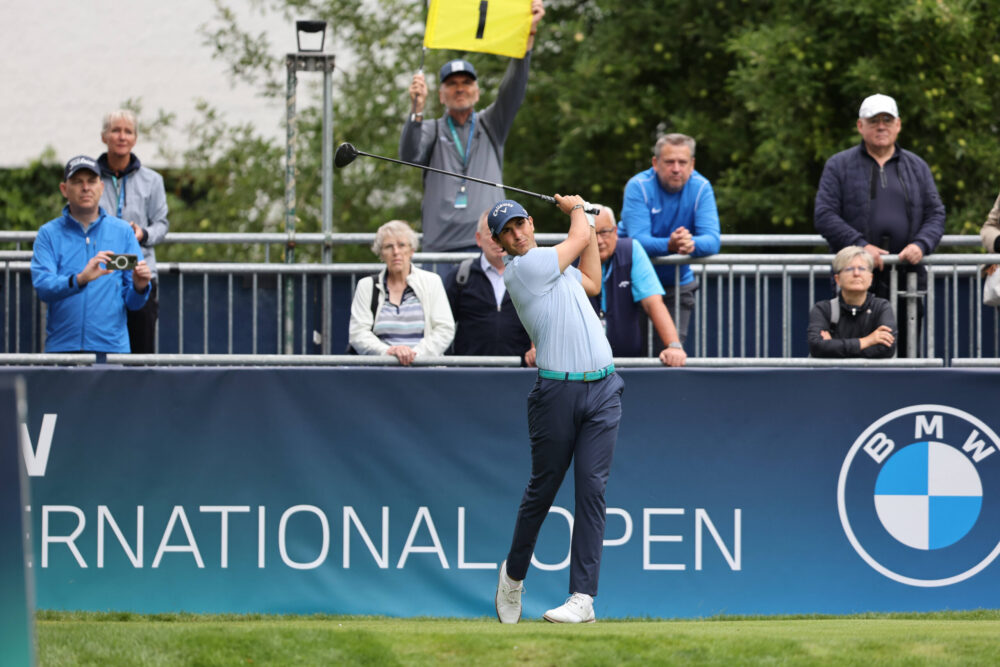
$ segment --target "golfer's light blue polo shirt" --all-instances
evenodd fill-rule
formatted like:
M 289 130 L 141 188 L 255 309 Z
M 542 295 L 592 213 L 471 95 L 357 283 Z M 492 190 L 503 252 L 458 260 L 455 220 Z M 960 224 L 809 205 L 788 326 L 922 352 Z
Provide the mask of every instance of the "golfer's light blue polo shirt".
M 554 248 L 533 248 L 521 257 L 505 257 L 507 265 L 503 275 L 507 290 L 522 322 L 537 350 L 536 364 L 541 369 L 568 372 L 581 372 L 599 370 L 612 364 L 613 355 L 602 326 L 582 286 L 580 270 L 570 265 L 560 274 L 557 252 Z

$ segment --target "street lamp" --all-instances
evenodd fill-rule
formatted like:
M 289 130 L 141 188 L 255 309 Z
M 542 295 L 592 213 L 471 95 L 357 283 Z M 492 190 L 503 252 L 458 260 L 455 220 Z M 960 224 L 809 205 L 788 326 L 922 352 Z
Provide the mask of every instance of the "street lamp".
M 324 48 L 325 37 L 326 21 L 320 20 L 296 20 L 297 42 L 297 47 L 299 52 L 322 52 Z M 306 36 L 306 43 L 315 42 L 314 34 L 319 32 L 319 44 L 318 48 L 311 48 L 303 47 L 303 37 Z
M 286 54 L 287 81 L 286 100 L 287 121 L 285 191 L 285 226 L 287 238 L 285 254 L 285 262 L 290 264 L 294 262 L 296 210 L 296 166 L 297 115 L 296 104 L 297 71 L 323 72 L 322 171 L 322 231 L 327 236 L 322 251 L 323 263 L 332 263 L 333 149 L 332 72 L 334 68 L 335 55 L 322 53 L 325 41 L 326 20 L 296 20 L 297 53 Z M 294 286 L 290 277 L 285 285 L 284 354 L 294 353 Z M 323 285 L 323 317 L 321 337 L 321 350 L 323 354 L 330 354 L 331 335 L 330 310 L 332 299 L 331 275 L 326 274 Z M 301 343 L 305 355 L 307 342 L 304 326 Z M 318 49 L 315 44 L 318 32 Z M 306 304 L 302 303 L 303 313 Z

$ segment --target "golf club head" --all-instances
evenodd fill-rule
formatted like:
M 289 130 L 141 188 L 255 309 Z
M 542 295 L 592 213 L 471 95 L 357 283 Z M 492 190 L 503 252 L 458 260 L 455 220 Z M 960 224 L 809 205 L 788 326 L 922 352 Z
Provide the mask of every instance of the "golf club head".
M 345 142 L 338 147 L 335 154 L 334 163 L 336 167 L 341 168 L 346 166 L 353 162 L 359 154 L 358 150 L 350 143 Z

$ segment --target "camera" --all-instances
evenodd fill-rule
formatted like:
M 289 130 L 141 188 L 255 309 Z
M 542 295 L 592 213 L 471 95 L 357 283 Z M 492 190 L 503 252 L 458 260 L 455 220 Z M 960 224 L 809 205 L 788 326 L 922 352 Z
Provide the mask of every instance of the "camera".
M 107 269 L 112 270 L 130 270 L 135 268 L 137 261 L 137 255 L 133 254 L 112 254 L 105 264 Z

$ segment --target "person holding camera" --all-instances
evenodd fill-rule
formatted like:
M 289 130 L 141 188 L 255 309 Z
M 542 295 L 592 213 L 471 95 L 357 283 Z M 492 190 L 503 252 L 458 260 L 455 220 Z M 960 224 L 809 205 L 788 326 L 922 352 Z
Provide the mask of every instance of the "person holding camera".
M 32 283 L 41 300 L 48 304 L 45 352 L 129 353 L 130 348 L 125 312 L 141 309 L 147 301 L 151 286 L 151 272 L 145 260 L 137 260 L 143 254 L 130 223 L 106 214 L 100 203 L 103 188 L 98 163 L 88 156 L 76 156 L 66 164 L 60 190 L 68 202 L 61 216 L 44 224 L 39 230 L 34 244 L 31 265 Z

